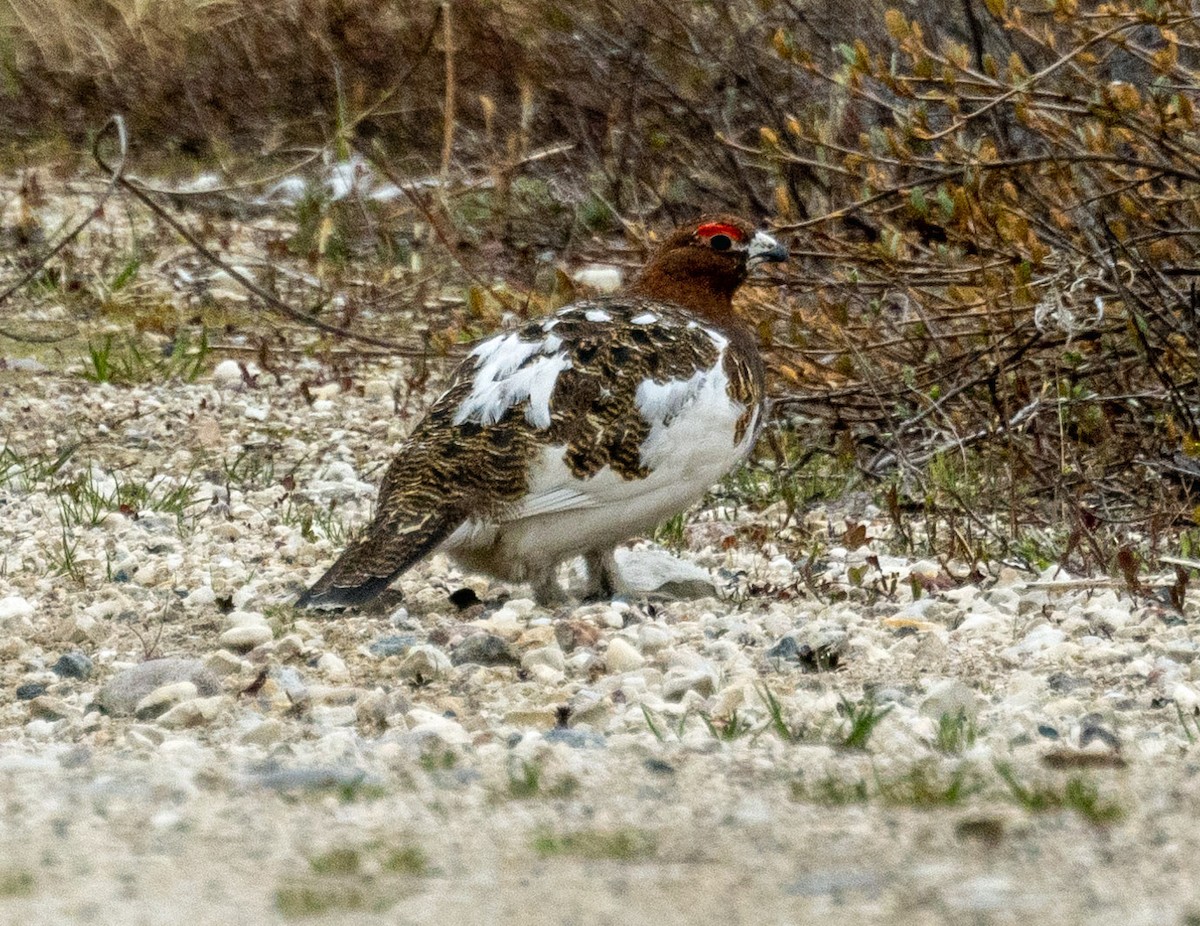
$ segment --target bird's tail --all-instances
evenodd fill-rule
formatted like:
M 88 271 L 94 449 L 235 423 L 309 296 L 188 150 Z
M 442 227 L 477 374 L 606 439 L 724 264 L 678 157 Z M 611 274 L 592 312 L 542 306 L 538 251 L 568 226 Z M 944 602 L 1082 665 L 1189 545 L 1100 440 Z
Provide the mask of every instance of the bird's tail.
M 431 552 L 452 533 L 462 519 L 451 511 L 443 509 L 428 512 L 409 523 L 395 524 L 387 517 L 378 518 L 361 538 L 353 542 L 323 576 L 297 600 L 296 607 L 315 609 L 338 609 L 363 605 L 378 595 L 397 577 L 421 558 Z

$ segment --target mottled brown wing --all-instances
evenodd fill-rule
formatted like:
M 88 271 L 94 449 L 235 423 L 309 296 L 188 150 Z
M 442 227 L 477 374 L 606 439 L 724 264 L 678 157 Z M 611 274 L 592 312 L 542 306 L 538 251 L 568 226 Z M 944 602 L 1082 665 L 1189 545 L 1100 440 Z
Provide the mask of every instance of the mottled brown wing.
M 438 547 L 466 518 L 503 504 L 506 499 L 518 499 L 524 490 L 523 467 L 519 466 L 522 445 L 530 440 L 503 421 L 485 429 L 468 423 L 454 425 L 455 412 L 472 387 L 476 365 L 469 359 L 456 370 L 450 387 L 436 402 L 399 451 L 383 477 L 374 518 L 365 531 L 347 548 L 333 565 L 297 602 L 297 607 L 334 608 L 362 605 L 384 590 L 399 575 Z
M 643 479 L 648 473 L 641 461 L 641 448 L 652 426 L 638 408 L 637 390 L 644 381 L 686 380 L 716 363 L 719 351 L 711 336 L 672 307 L 651 301 L 626 298 L 579 304 L 553 318 L 553 326 L 548 334 L 561 339 L 572 363 L 558 378 L 552 401 L 552 419 L 545 443 L 565 446 L 564 461 L 574 476 L 586 480 L 607 466 L 626 479 Z M 547 323 L 529 329 L 530 336 L 544 328 Z

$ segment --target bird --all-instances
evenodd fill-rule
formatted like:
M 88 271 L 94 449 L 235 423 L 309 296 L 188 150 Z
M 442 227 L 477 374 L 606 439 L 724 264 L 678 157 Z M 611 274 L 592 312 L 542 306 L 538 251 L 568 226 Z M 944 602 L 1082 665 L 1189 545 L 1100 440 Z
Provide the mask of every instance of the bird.
M 295 604 L 304 609 L 340 609 L 365 605 L 423 557 L 441 550 L 466 570 L 529 586 L 538 605 L 556 607 L 572 600 L 557 581 L 558 565 L 582 555 L 588 572 L 582 600 L 605 600 L 629 592 L 613 559 L 616 545 L 651 529 L 693 504 L 749 453 L 762 426 L 765 410 L 764 366 L 754 329 L 734 312 L 732 297 L 757 265 L 787 260 L 788 251 L 776 238 L 737 215 L 708 215 L 672 231 L 624 289 L 608 296 L 581 300 L 478 343 L 454 372 L 448 385 L 399 449 L 382 478 L 372 522 Z

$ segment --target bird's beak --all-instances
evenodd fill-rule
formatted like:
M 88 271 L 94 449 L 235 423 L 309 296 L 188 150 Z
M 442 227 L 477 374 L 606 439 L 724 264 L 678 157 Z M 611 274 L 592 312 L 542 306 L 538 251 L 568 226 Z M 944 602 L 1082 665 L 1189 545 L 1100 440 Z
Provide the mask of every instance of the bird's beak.
M 779 262 L 786 261 L 789 256 L 788 249 L 773 237 L 764 232 L 760 231 L 755 233 L 750 242 L 748 249 L 747 264 L 749 268 L 765 262 Z

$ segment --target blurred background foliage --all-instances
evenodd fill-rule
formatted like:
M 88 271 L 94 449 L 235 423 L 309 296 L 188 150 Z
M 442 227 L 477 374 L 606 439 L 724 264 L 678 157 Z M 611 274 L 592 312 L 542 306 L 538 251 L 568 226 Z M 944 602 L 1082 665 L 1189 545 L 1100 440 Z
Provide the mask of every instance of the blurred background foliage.
M 524 313 L 571 296 L 562 276 L 537 275 L 542 254 L 633 263 L 656 231 L 704 210 L 735 209 L 774 226 L 792 246 L 793 262 L 746 298 L 770 353 L 781 433 L 760 454 L 776 488 L 810 475 L 816 457 L 844 478 L 818 481 L 832 493 L 865 483 L 911 544 L 910 519 L 922 515 L 923 539 L 937 554 L 973 561 L 1000 554 L 1024 565 L 1111 569 L 1136 585 L 1137 558 L 1192 551 L 1200 468 L 1200 323 L 1193 284 L 1200 244 L 1200 131 L 1195 110 L 1200 39 L 1196 13 L 1185 0 L 929 0 L 922 2 L 539 0 L 0 0 L 0 155 L 11 169 L 78 150 L 113 111 L 126 116 L 137 159 L 165 173 L 214 166 L 240 179 L 311 158 L 342 164 L 357 149 L 390 181 L 424 190 L 382 207 L 377 200 L 307 196 L 293 206 L 294 233 L 277 256 L 357 268 L 411 264 L 427 227 L 470 287 L 463 316 L 429 342 L 444 347 L 497 325 L 504 309 Z

